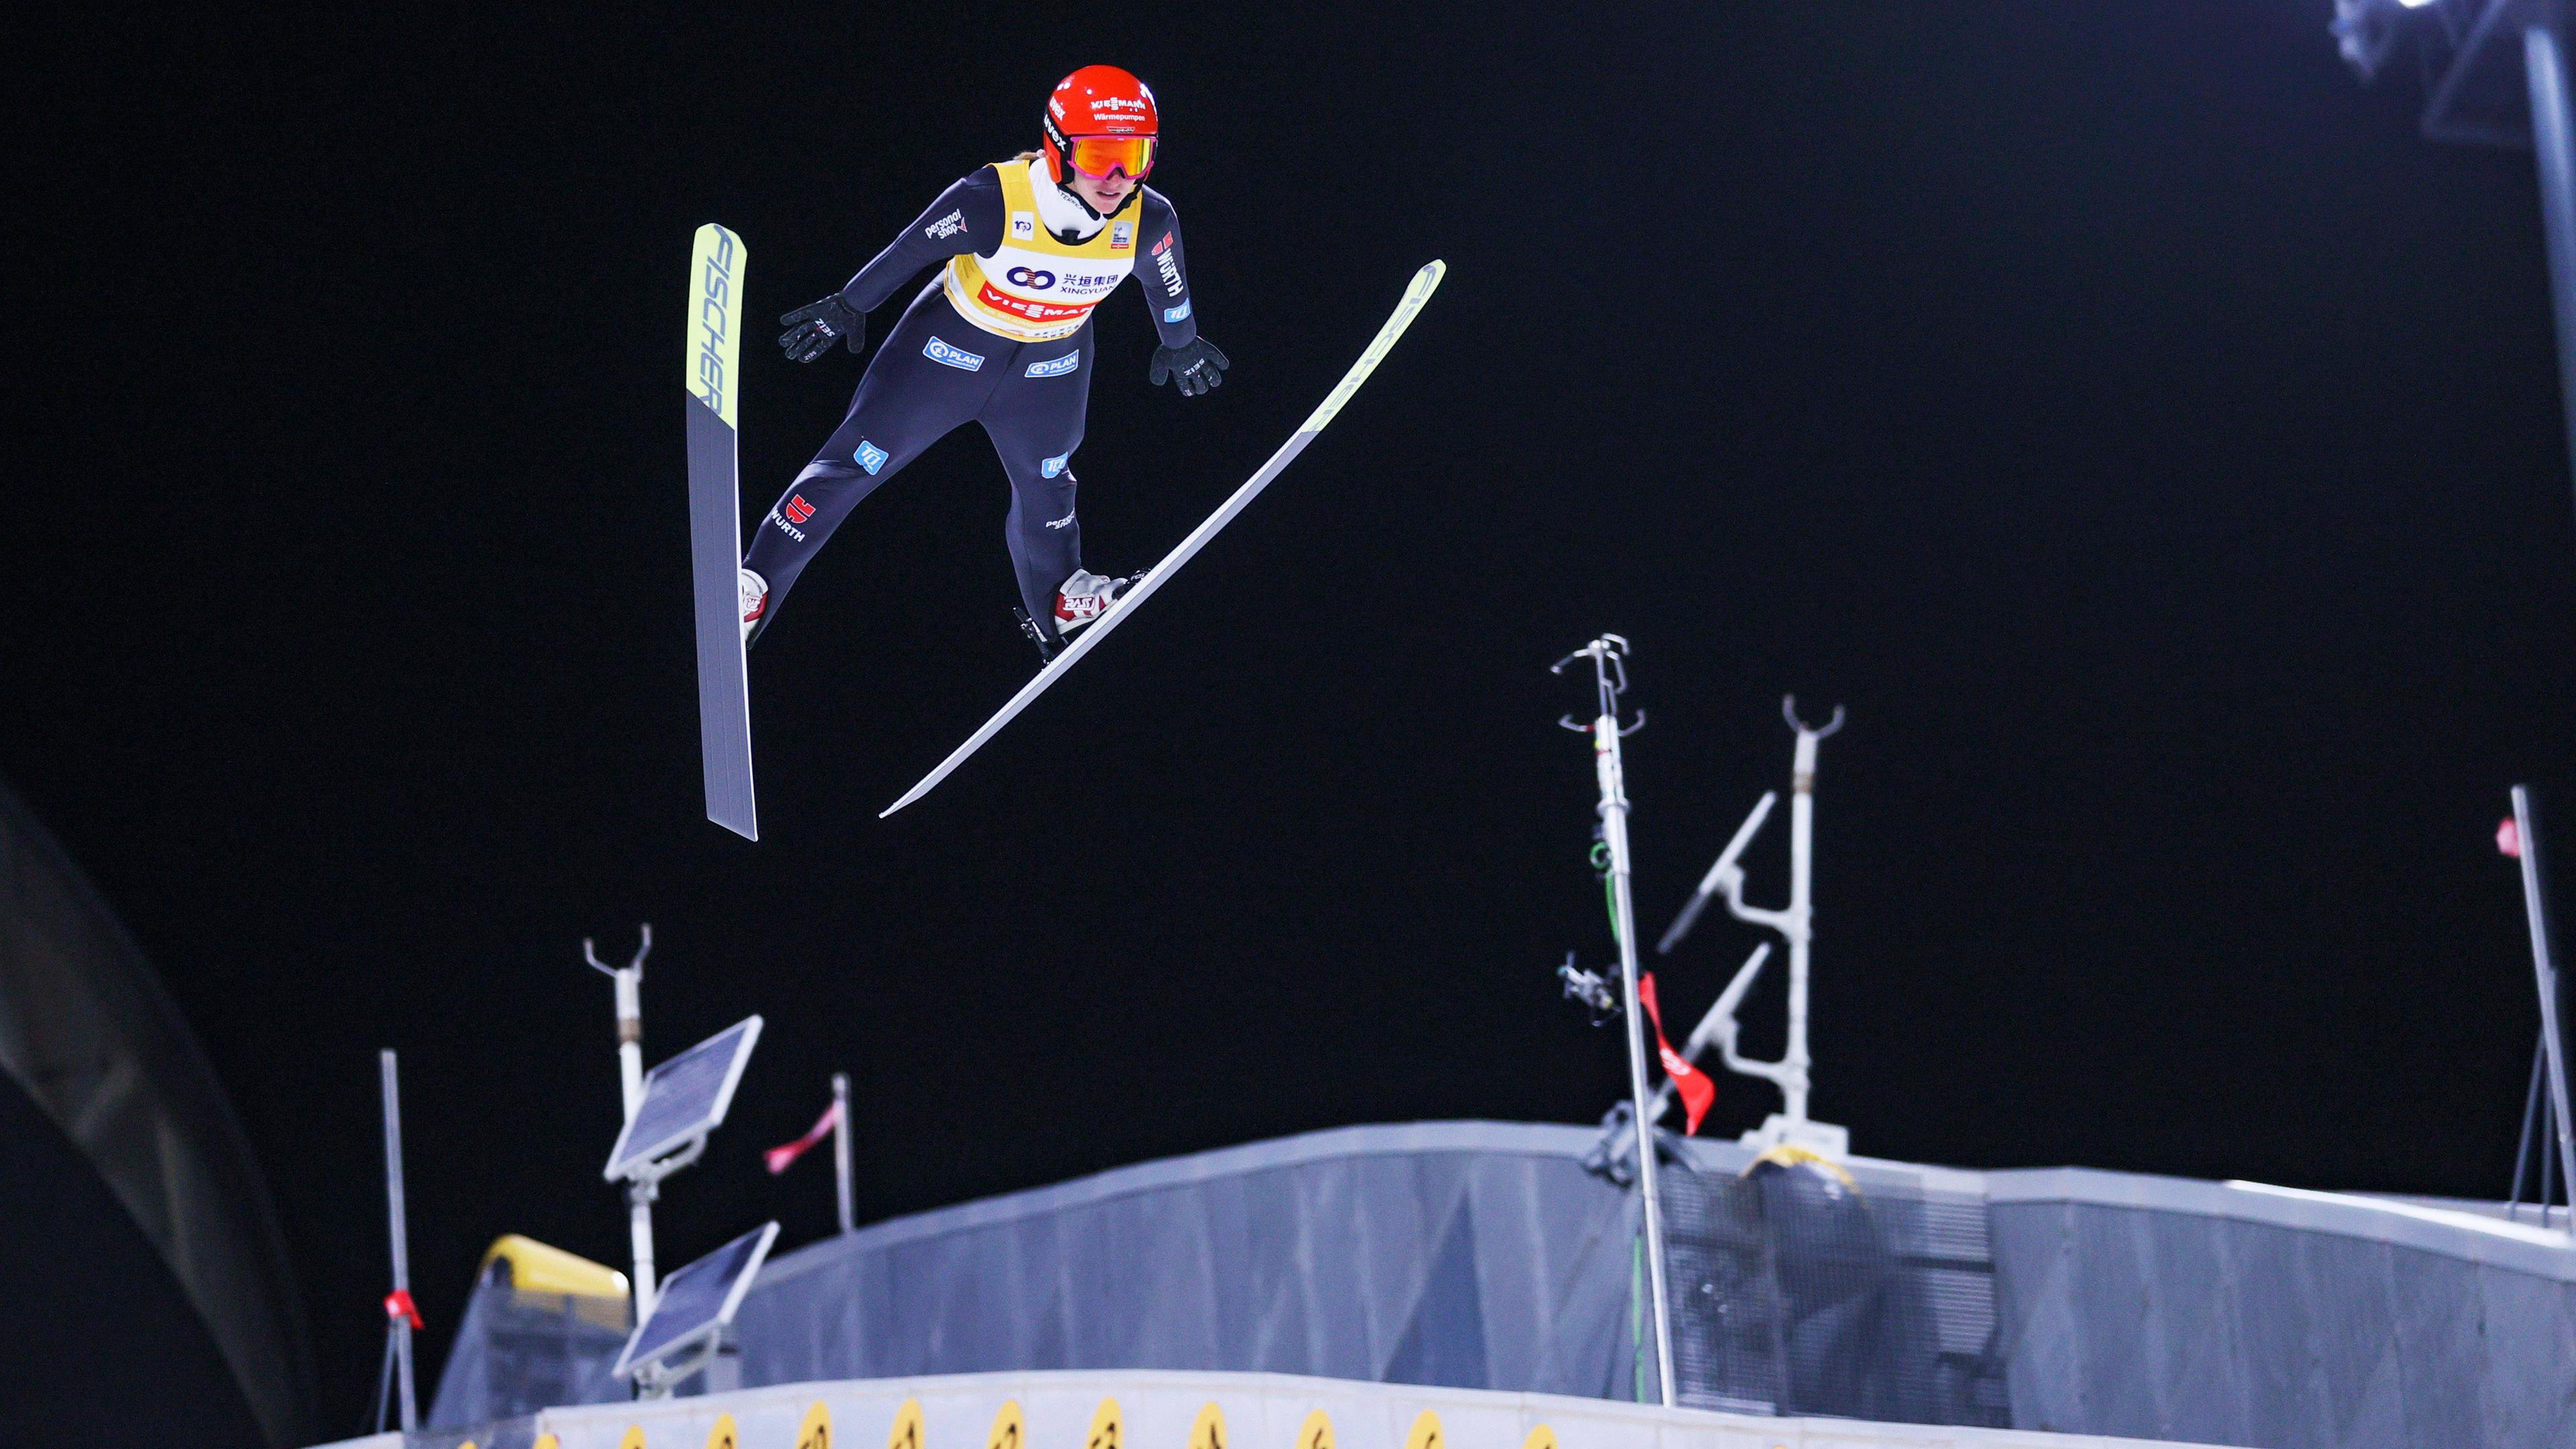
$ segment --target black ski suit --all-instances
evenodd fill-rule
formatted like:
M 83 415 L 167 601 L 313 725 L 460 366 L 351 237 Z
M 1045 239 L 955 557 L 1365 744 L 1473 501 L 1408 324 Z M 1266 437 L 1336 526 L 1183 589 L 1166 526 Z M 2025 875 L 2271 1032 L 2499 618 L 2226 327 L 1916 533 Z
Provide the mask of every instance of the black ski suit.
M 983 329 L 963 316 L 935 279 L 914 300 L 872 357 L 841 425 L 765 516 L 743 562 L 768 582 L 771 618 L 806 566 L 855 505 L 940 438 L 970 420 L 981 423 L 1001 457 L 1013 491 L 1005 532 L 1024 607 L 1050 630 L 1057 589 L 1082 564 L 1071 456 L 1082 440 L 1094 345 L 1087 320 L 1073 336 L 1044 342 L 1021 342 Z M 989 166 L 956 183 L 841 290 L 842 300 L 857 312 L 871 311 L 924 267 L 967 252 L 989 258 L 1002 244 L 1005 222 L 1002 186 Z M 1196 336 L 1173 208 L 1157 191 L 1141 187 L 1115 220 L 1133 219 L 1139 235 L 1168 240 L 1167 255 L 1135 268 L 1165 346 L 1182 347 Z

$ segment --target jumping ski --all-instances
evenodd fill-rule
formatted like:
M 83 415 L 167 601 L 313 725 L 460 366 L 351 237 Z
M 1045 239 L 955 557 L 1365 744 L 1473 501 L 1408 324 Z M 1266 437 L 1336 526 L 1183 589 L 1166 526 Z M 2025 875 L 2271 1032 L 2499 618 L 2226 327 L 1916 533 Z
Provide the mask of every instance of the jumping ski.
M 704 788 L 708 819 L 751 840 L 758 840 L 739 568 L 741 551 L 737 461 L 738 331 L 735 323 L 747 250 L 737 235 L 711 222 L 695 233 L 689 288 L 686 359 L 687 418 L 686 435 L 693 589 Z
M 1443 279 L 1446 263 L 1435 259 L 1416 271 L 1398 305 L 1363 353 L 1319 407 L 1275 453 L 1209 517 L 1073 639 L 975 733 L 879 816 L 887 817 L 927 794 L 1114 630 L 1267 487 L 1333 419 L 1370 376 L 1401 337 Z M 701 658 L 703 662 L 708 617 L 704 582 L 700 585 Z M 744 800 L 749 801 L 747 727 L 744 737 Z M 710 813 L 714 808 L 714 758 L 710 751 Z

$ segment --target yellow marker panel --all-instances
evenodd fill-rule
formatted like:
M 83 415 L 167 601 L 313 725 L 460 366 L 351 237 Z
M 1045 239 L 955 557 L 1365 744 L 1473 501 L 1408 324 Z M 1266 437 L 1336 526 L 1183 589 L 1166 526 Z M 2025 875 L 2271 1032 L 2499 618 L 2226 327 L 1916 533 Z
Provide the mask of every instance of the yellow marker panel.
M 1404 1449 L 1445 1449 L 1445 1434 L 1436 1412 L 1426 1409 L 1417 1417 L 1408 1433 Z
M 987 1449 L 1023 1449 L 1025 1442 L 1025 1429 L 1021 1406 L 1014 1400 L 1006 1400 L 998 1411 L 989 1434 Z
M 640 1425 L 631 1425 L 620 1438 L 618 1449 L 647 1449 L 645 1432 Z
M 1188 1449 L 1229 1449 L 1224 1417 L 1218 1404 L 1210 1401 L 1199 1410 L 1191 1428 L 1187 1443 Z
M 1096 1409 L 1086 1441 L 1085 1449 L 1123 1449 L 1123 1420 L 1120 1408 L 1114 1397 L 1105 1397 Z
M 1559 1449 L 1557 1439 L 1551 1427 L 1543 1423 L 1535 1427 L 1526 1438 L 1522 1449 Z
M 795 1449 L 830 1449 L 831 1439 L 830 1415 L 824 1402 L 817 1401 L 811 1405 L 800 1423 L 794 1442 Z M 908 1402 L 906 1408 L 912 1408 L 917 1415 L 917 1407 Z M 913 1443 L 918 1444 L 917 1431 Z
M 917 1399 L 907 1399 L 899 1407 L 890 1426 L 887 1444 L 889 1449 L 923 1449 L 926 1437 L 923 1414 Z
M 705 1449 L 738 1449 L 738 1434 L 735 1422 L 731 1415 L 723 1414 L 718 1417 L 705 1443 Z
M 1307 1415 L 1298 1432 L 1294 1449 L 1335 1449 L 1334 1429 L 1326 1412 L 1318 1407 Z

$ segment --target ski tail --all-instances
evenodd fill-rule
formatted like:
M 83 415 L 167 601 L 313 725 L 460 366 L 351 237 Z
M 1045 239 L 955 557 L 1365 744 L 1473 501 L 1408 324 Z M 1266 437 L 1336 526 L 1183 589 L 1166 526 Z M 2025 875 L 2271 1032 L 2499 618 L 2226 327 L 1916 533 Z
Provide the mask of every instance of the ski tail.
M 1325 399 L 1269 460 L 1213 513 L 1093 623 L 1083 630 L 971 737 L 879 816 L 886 818 L 927 794 L 1119 625 L 1269 485 L 1341 411 L 1404 334 L 1445 276 L 1445 262 L 1435 259 L 1416 271 L 1395 309 L 1364 352 Z
M 737 459 L 738 356 L 745 246 L 731 231 L 709 222 L 695 234 L 689 288 L 685 379 L 688 394 L 686 435 L 692 572 L 705 800 L 709 819 L 751 840 L 758 838 L 745 656 L 738 587 L 741 552 Z

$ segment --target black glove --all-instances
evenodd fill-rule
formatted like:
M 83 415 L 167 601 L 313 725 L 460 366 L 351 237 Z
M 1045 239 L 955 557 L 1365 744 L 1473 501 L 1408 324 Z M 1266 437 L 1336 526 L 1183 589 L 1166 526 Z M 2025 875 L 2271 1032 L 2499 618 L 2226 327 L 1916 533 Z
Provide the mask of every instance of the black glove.
M 1198 338 L 1181 347 L 1159 346 L 1153 356 L 1149 373 L 1149 382 L 1158 386 L 1175 377 L 1181 394 L 1186 397 L 1194 397 L 1222 385 L 1223 372 L 1230 364 L 1223 353 L 1205 338 Z
M 779 343 L 788 359 L 807 364 L 824 354 L 836 340 L 845 340 L 849 351 L 855 354 L 862 350 L 865 336 L 865 314 L 850 308 L 838 292 L 782 316 L 780 322 L 789 329 L 780 336 Z

